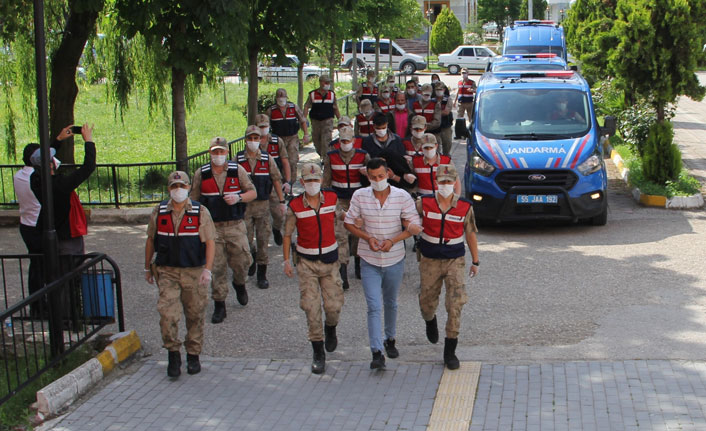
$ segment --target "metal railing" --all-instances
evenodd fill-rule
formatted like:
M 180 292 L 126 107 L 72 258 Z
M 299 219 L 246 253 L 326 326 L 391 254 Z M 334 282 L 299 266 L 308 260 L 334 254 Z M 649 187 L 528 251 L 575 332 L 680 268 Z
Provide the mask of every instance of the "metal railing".
M 124 206 L 144 205 L 158 203 L 169 196 L 167 189 L 167 177 L 176 167 L 176 161 L 163 162 L 116 164 L 97 164 L 96 169 L 88 179 L 78 187 L 77 192 L 81 201 L 84 206 L 113 206 L 117 208 Z M 0 207 L 18 207 L 13 185 L 12 177 L 17 170 L 21 169 L 23 165 L 0 165 Z M 209 161 L 209 152 L 206 150 L 192 155 L 187 158 L 188 167 L 190 175 L 201 166 Z M 244 136 L 228 142 L 230 158 L 234 157 L 236 153 L 244 148 Z M 71 169 L 79 165 L 62 165 L 62 169 Z
M 2 360 L 0 364 L 0 405 L 37 379 L 106 326 L 114 323 L 117 317 L 119 331 L 125 331 L 120 272 L 116 263 L 105 254 L 94 253 L 81 256 L 62 256 L 63 276 L 48 285 L 42 285 L 34 292 L 28 277 L 31 272 L 41 271 L 41 267 L 35 267 L 38 258 L 41 266 L 41 255 L 0 255 L 0 268 L 2 272 L 2 304 L 4 308 L 0 313 L 0 321 L 4 325 L 0 334 Z M 34 260 L 30 269 L 26 267 L 30 259 Z

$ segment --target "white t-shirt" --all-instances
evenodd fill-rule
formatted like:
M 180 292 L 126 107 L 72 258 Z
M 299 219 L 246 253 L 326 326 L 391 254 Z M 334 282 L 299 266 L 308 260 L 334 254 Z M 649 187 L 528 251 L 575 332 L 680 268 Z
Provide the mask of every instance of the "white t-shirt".
M 402 220 L 408 220 L 415 224 L 421 225 L 414 201 L 408 193 L 402 189 L 390 185 L 390 192 L 381 208 L 379 200 L 374 196 L 373 189 L 369 186 L 355 191 L 351 198 L 350 207 L 345 218 L 345 223 L 354 224 L 355 218 L 362 218 L 364 222 L 363 230 L 380 241 L 393 238 L 402 232 Z M 391 266 L 402 260 L 405 255 L 404 242 L 398 242 L 393 245 L 389 252 L 376 252 L 371 250 L 367 241 L 360 240 L 358 246 L 358 255 L 369 264 L 381 267 Z
M 35 227 L 41 210 L 41 205 L 37 199 L 30 186 L 30 175 L 34 172 L 34 168 L 29 166 L 25 166 L 13 176 L 13 181 L 16 197 L 19 204 L 20 218 L 21 224 L 28 226 Z

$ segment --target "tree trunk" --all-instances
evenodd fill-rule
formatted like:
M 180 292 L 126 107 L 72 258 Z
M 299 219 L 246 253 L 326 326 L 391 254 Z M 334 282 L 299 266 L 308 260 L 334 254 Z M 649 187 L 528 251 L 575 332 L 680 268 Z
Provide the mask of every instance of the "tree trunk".
M 379 72 L 379 68 L 380 42 L 380 34 L 376 34 L 375 37 L 376 42 L 375 55 L 375 74 L 377 78 Z
M 335 81 L 334 77 L 335 69 L 335 63 L 338 56 L 336 50 L 336 39 L 334 34 L 331 39 L 330 45 L 329 58 L 330 66 L 329 77 L 332 83 L 332 91 L 335 87 Z
M 97 11 L 76 12 L 72 9 L 67 20 L 60 45 L 54 52 L 51 59 L 51 80 L 49 92 L 49 127 L 50 139 L 54 139 L 64 127 L 74 123 L 74 107 L 78 91 L 76 80 L 76 69 L 89 36 L 94 29 L 98 15 Z M 65 140 L 56 157 L 64 163 L 74 163 L 74 143 L 72 138 Z M 83 118 L 78 120 L 80 125 L 93 122 L 91 118 Z
M 258 84 L 258 63 L 257 65 L 258 48 L 254 47 L 249 47 L 248 56 L 249 61 L 248 80 L 248 113 L 247 117 L 248 121 L 247 124 L 250 125 L 255 124 L 255 117 L 257 114 Z
M 304 64 L 301 60 L 297 66 L 297 78 L 298 82 L 297 95 L 297 106 L 303 106 L 304 92 L 304 81 L 303 70 Z
M 178 170 L 187 171 L 187 160 L 188 155 L 186 123 L 186 115 L 184 91 L 186 76 L 185 71 L 172 67 L 172 101 L 175 142 L 175 152 Z

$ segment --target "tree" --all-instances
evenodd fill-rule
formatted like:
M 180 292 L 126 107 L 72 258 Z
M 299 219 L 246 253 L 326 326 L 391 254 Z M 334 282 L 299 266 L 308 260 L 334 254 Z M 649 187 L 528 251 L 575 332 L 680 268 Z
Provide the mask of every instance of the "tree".
M 610 75 L 608 64 L 608 55 L 618 44 L 617 38 L 612 31 L 615 18 L 615 0 L 577 0 L 568 11 L 567 17 L 562 23 L 566 33 L 567 48 L 578 60 L 582 68 L 582 73 L 590 83 L 604 79 Z
M 88 39 L 95 31 L 96 20 L 104 5 L 104 0 L 53 0 L 46 2 L 45 10 L 47 16 L 45 20 L 49 61 L 49 133 L 51 137 L 57 136 L 66 125 L 74 123 L 74 107 L 78 91 L 76 80 L 76 69 Z M 17 84 L 24 100 L 24 108 L 28 113 L 34 109 L 34 104 L 26 102 L 35 98 L 35 78 L 33 38 L 33 3 L 29 1 L 5 1 L 0 3 L 0 37 L 3 46 L 10 46 L 12 51 L 17 48 L 13 62 L 15 67 L 5 68 L 0 81 L 4 81 L 4 91 L 7 101 L 6 108 L 8 112 L 6 128 L 8 132 L 7 143 L 7 152 L 14 156 L 15 152 L 14 120 L 15 116 L 9 102 L 12 92 L 12 87 Z M 73 163 L 73 139 L 67 139 L 59 150 L 58 157 L 65 163 Z
M 460 22 L 451 11 L 449 8 L 443 8 L 441 12 L 437 17 L 431 31 L 430 40 L 430 48 L 433 53 L 437 54 L 450 52 L 459 45 L 463 44 L 463 34 Z
M 541 20 L 546 18 L 546 15 L 548 6 L 546 0 L 533 0 L 533 19 Z M 528 19 L 529 16 L 528 11 L 528 2 L 526 1 L 522 1 L 519 15 L 520 19 Z
M 520 9 L 522 0 L 478 0 L 478 18 L 482 21 L 494 21 L 498 26 L 499 35 L 501 33 L 505 25 L 520 16 Z
M 115 0 L 115 7 L 119 22 L 119 27 L 126 32 L 126 37 L 131 38 L 138 34 L 142 35 L 147 48 L 158 58 L 161 51 L 164 65 L 170 72 L 176 160 L 179 169 L 185 170 L 188 153 L 186 121 L 186 89 L 187 77 L 191 77 L 196 83 L 200 83 L 209 65 L 218 63 L 225 55 L 226 47 L 236 44 L 244 38 L 244 29 L 241 25 L 232 25 L 243 17 L 244 11 L 240 2 L 225 2 L 218 0 L 182 0 L 178 2 L 170 0 Z

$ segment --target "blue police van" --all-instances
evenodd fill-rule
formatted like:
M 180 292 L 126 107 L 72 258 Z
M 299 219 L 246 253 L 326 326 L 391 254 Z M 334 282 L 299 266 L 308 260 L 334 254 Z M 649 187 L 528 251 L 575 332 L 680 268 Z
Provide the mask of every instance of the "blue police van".
M 466 195 L 473 202 L 476 218 L 480 220 L 511 221 L 534 219 L 547 219 L 577 221 L 586 220 L 595 225 L 604 225 L 607 221 L 607 178 L 603 155 L 602 136 L 614 133 L 615 127 L 614 119 L 606 118 L 606 127 L 599 127 L 596 120 L 589 85 L 577 72 L 569 70 L 521 71 L 489 72 L 483 75 L 478 85 L 473 118 L 467 143 L 467 161 L 464 178 Z
M 568 62 L 563 28 L 556 24 L 550 20 L 526 20 L 522 21 L 516 21 L 504 30 L 503 55 L 516 54 L 537 54 L 542 53 L 551 54 L 555 54 L 566 62 Z

